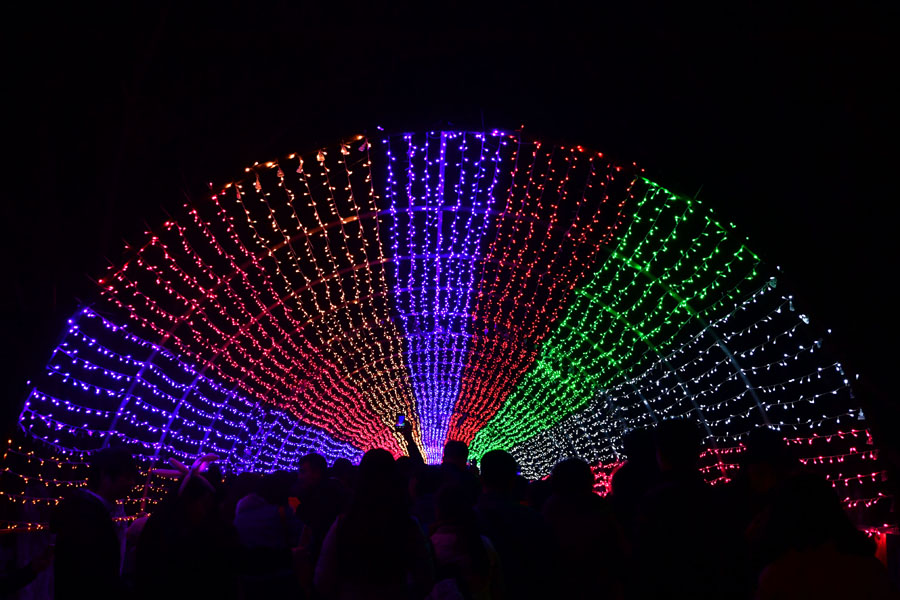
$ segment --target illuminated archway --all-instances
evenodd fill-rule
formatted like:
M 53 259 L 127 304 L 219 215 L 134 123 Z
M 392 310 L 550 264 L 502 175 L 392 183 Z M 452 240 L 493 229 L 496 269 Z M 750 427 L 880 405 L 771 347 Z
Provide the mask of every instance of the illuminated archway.
M 675 416 L 690 415 L 706 432 L 702 470 L 711 482 L 726 480 L 750 430 L 773 426 L 801 450 L 805 463 L 826 472 L 861 525 L 885 527 L 884 475 L 844 369 L 821 350 L 821 343 L 776 277 L 734 230 L 697 201 L 679 196 L 642 176 L 641 170 L 580 147 L 554 146 L 507 132 L 438 131 L 353 139 L 315 153 L 256 165 L 219 192 L 186 204 L 183 216 L 165 223 L 100 280 L 99 301 L 75 314 L 42 379 L 34 384 L 20 418 L 21 433 L 4 460 L 3 496 L 12 502 L 53 504 L 65 486 L 82 485 L 84 453 L 113 443 L 126 445 L 143 458 L 145 473 L 169 456 L 188 460 L 202 452 L 217 452 L 231 471 L 289 469 L 309 450 L 354 460 L 371 447 L 404 453 L 403 441 L 390 425 L 405 414 L 427 461 L 438 462 L 446 439 L 465 440 L 476 457 L 495 447 L 510 450 L 528 477 L 543 477 L 558 459 L 578 454 L 606 475 L 621 459 L 622 433 Z M 149 473 L 128 504 L 130 514 L 158 499 L 162 483 Z M 29 480 L 43 485 L 43 497 L 26 491 Z

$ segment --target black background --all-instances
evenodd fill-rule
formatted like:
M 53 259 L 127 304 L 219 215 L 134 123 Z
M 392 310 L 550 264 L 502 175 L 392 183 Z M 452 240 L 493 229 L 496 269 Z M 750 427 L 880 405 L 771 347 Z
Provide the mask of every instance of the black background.
M 684 195 L 697 196 L 750 238 L 750 247 L 785 271 L 785 281 L 816 325 L 833 330 L 836 351 L 867 383 L 860 387 L 868 411 L 892 420 L 897 319 L 897 192 L 895 187 L 897 14 L 888 4 L 864 6 L 738 1 L 711 9 L 670 4 L 503 4 L 483 2 L 404 2 L 359 4 L 326 0 L 313 3 L 242 2 L 93 5 L 35 5 L 7 14 L 4 23 L 5 168 L 3 191 L 3 423 L 11 427 L 24 399 L 26 380 L 40 372 L 78 300 L 95 298 L 89 276 L 100 277 L 108 260 L 121 261 L 125 240 L 139 240 L 146 222 L 157 226 L 185 197 L 202 195 L 208 182 L 227 183 L 250 164 L 335 143 L 340 137 L 367 131 L 439 128 L 519 128 L 544 140 L 584 144 L 622 161 L 638 161 L 652 179 Z

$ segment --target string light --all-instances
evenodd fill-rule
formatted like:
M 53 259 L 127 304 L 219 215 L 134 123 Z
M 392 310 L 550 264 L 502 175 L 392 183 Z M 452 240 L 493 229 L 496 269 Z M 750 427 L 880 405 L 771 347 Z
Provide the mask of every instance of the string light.
M 644 177 L 638 166 L 619 164 L 580 146 L 550 145 L 517 131 L 385 133 L 373 137 L 356 136 L 306 155 L 259 163 L 209 197 L 185 202 L 183 215 L 163 222 L 100 280 L 100 302 L 77 313 L 22 407 L 18 432 L 0 471 L 0 501 L 37 508 L 52 506 L 64 488 L 83 486 L 90 451 L 122 443 L 139 457 L 145 477 L 123 506 L 130 517 L 154 505 L 168 486 L 149 470 L 170 456 L 189 461 L 202 452 L 217 452 L 228 472 L 290 470 L 307 451 L 356 460 L 365 450 L 382 446 L 397 456 L 407 451 L 394 419 L 403 414 L 427 462 L 439 462 L 446 439 L 465 440 L 476 458 L 495 447 L 511 450 L 527 477 L 543 477 L 563 457 L 580 456 L 593 463 L 598 492 L 607 493 L 613 472 L 623 461 L 622 435 L 676 417 L 692 417 L 705 432 L 700 472 L 712 484 L 729 482 L 752 431 L 762 426 L 779 430 L 805 466 L 827 475 L 859 522 L 884 526 L 884 475 L 853 393 L 851 377 L 826 352 L 791 295 L 779 288 L 778 271 L 767 268 L 734 230 L 696 200 L 679 196 Z M 8 526 L 32 527 L 27 518 Z
M 131 333 L 127 327 L 116 325 L 87 307 L 70 319 L 67 334 L 52 354 L 44 379 L 28 395 L 19 422 L 24 444 L 9 448 L 4 458 L 2 499 L 13 503 L 46 506 L 55 506 L 64 490 L 84 486 L 89 452 L 111 443 L 123 444 L 142 460 L 147 489 L 140 485 L 124 503 L 132 511 L 145 510 L 157 503 L 167 487 L 153 487 L 158 477 L 146 475 L 160 456 L 188 459 L 206 451 L 221 453 L 228 471 L 293 469 L 302 455 L 315 450 L 332 460 L 341 457 L 358 460 L 361 451 L 311 426 L 300 425 L 295 418 L 274 407 L 265 407 L 198 374 L 191 365 Z M 188 407 L 174 419 L 172 411 L 183 396 L 189 399 Z M 16 490 L 24 485 L 50 491 L 49 497 Z M 155 361 L 151 368 L 144 368 L 147 355 Z M 119 402 L 129 389 L 128 402 Z M 103 408 L 121 406 L 118 411 Z M 109 430 L 115 421 L 116 431 Z

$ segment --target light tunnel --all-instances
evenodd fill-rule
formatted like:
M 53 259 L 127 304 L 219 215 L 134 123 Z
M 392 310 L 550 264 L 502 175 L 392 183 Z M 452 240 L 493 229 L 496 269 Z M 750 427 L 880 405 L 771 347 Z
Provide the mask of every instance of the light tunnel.
M 497 447 L 512 452 L 527 477 L 543 478 L 560 458 L 579 456 L 595 465 L 600 489 L 622 459 L 622 435 L 672 417 L 689 416 L 706 432 L 702 471 L 711 483 L 729 480 L 749 431 L 763 426 L 778 429 L 808 465 L 829 477 L 857 524 L 873 531 L 889 527 L 885 476 L 846 371 L 829 354 L 773 267 L 763 264 L 734 226 L 720 221 L 708 208 L 652 182 L 634 164 L 619 164 L 584 148 L 547 144 L 515 132 L 433 131 L 354 138 L 312 153 L 254 165 L 219 192 L 186 203 L 182 214 L 156 228 L 100 279 L 96 301 L 73 315 L 42 376 L 33 382 L 3 464 L 1 495 L 11 505 L 51 506 L 68 487 L 84 485 L 84 461 L 91 450 L 124 444 L 141 458 L 144 478 L 125 504 L 125 519 L 158 502 L 166 483 L 150 471 L 172 457 L 185 460 L 214 451 L 228 472 L 290 470 L 307 451 L 355 461 L 369 448 L 382 447 L 399 456 L 407 450 L 392 425 L 404 414 L 428 463 L 439 462 L 446 440 L 465 440 L 476 458 Z M 8 528 L 41 528 L 39 518 L 9 520 Z

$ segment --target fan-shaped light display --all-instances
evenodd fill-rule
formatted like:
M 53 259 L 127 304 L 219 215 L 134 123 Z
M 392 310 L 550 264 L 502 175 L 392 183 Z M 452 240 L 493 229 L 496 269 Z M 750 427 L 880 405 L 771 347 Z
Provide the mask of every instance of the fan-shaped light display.
M 53 505 L 64 487 L 83 485 L 85 452 L 122 443 L 142 457 L 145 479 L 125 505 L 124 519 L 157 502 L 164 482 L 148 470 L 170 457 L 188 460 L 204 452 L 218 452 L 229 471 L 291 469 L 306 451 L 354 460 L 374 446 L 405 454 L 405 442 L 392 425 L 404 414 L 427 461 L 438 462 L 447 439 L 465 440 L 476 457 L 495 447 L 513 452 L 527 477 L 543 477 L 561 457 L 580 456 L 595 464 L 599 491 L 607 490 L 610 471 L 622 461 L 622 434 L 680 415 L 694 418 L 706 433 L 702 470 L 711 483 L 727 480 L 750 430 L 772 426 L 799 448 L 805 463 L 826 473 L 862 526 L 885 528 L 884 475 L 846 374 L 825 352 L 794 300 L 730 224 L 720 222 L 709 210 L 646 179 L 635 165 L 618 164 L 584 148 L 547 144 L 508 132 L 435 131 L 349 140 L 314 153 L 256 165 L 219 192 L 185 204 L 183 216 L 166 222 L 100 280 L 100 300 L 74 315 L 42 378 L 33 385 L 20 418 L 20 432 L 4 458 L 3 497 L 12 504 Z M 40 527 L 20 518 L 13 527 Z

